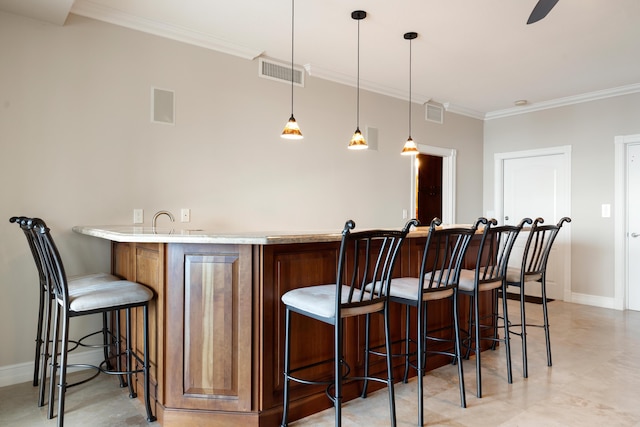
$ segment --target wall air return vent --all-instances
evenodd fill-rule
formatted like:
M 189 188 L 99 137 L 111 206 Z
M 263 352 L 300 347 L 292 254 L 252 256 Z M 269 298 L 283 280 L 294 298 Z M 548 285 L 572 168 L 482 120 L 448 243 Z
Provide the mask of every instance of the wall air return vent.
M 259 58 L 259 76 L 264 78 L 281 82 L 291 84 L 291 63 L 287 64 L 264 58 Z M 304 87 L 304 68 L 294 66 L 293 73 L 293 83 L 297 86 Z
M 439 124 L 443 124 L 444 109 L 442 105 L 430 101 L 425 104 L 425 118 L 427 121 L 434 122 Z

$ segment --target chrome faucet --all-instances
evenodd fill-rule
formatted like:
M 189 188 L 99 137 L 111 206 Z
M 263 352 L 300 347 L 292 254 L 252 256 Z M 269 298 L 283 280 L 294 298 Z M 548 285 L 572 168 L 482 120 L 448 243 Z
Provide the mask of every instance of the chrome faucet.
M 154 230 L 156 227 L 156 222 L 158 217 L 162 215 L 166 215 L 170 218 L 171 222 L 175 222 L 174 216 L 171 213 L 171 212 L 164 210 L 162 210 L 155 213 L 152 220 L 152 226 Z

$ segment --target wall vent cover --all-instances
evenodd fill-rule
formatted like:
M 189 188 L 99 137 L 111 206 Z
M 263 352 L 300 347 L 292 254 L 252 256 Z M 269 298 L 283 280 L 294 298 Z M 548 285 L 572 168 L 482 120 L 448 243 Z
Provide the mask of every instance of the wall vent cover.
M 269 59 L 259 58 L 259 76 L 265 78 L 272 80 L 279 81 L 284 83 L 291 84 L 291 64 L 282 63 Z M 303 68 L 294 66 L 293 73 L 293 84 L 304 88 L 304 72 Z
M 427 102 L 425 105 L 425 117 L 427 121 L 433 122 L 441 124 L 443 123 L 444 110 L 443 106 L 432 102 Z

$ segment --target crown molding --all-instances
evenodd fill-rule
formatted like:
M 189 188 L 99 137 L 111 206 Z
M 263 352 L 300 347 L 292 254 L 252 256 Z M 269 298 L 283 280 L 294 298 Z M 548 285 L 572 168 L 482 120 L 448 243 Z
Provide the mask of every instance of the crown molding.
M 232 43 L 206 33 L 195 31 L 179 26 L 148 19 L 125 13 L 116 9 L 93 3 L 87 0 L 77 0 L 71 9 L 71 13 L 139 31 L 209 49 L 252 60 L 261 55 L 263 51 Z
M 307 64 L 303 66 L 309 75 L 318 78 L 331 81 L 345 85 L 355 87 L 357 86 L 357 80 L 353 76 L 327 69 L 315 66 L 311 64 Z M 360 88 L 365 90 L 395 98 L 407 101 L 409 100 L 408 92 L 379 84 L 360 78 Z M 410 96 L 413 103 L 423 104 L 432 99 L 426 96 L 414 93 Z
M 484 120 L 485 114 L 481 112 L 468 108 L 458 105 L 452 104 L 447 102 L 442 104 L 448 113 L 449 112 L 481 120 Z
M 613 97 L 636 93 L 640 92 L 640 83 L 639 83 L 603 90 L 591 92 L 579 95 L 561 98 L 553 100 L 536 103 L 521 107 L 517 107 L 491 112 L 485 114 L 485 120 L 507 117 L 522 114 L 576 104 L 598 100 Z

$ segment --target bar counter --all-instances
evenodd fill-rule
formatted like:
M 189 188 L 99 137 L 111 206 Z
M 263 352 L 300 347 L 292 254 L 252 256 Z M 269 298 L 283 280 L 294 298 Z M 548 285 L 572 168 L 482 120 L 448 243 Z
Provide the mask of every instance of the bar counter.
M 154 290 L 155 296 L 150 312 L 152 395 L 155 401 L 154 412 L 162 426 L 278 426 L 282 412 L 282 377 L 284 342 L 284 309 L 279 298 L 290 289 L 334 282 L 341 234 L 334 232 L 234 233 L 215 233 L 204 230 L 159 228 L 128 226 L 75 226 L 73 232 L 112 241 L 111 269 L 114 274 L 143 284 Z M 331 326 L 300 316 L 292 318 L 292 365 L 331 359 L 333 350 L 333 335 Z M 322 387 L 291 386 L 290 422 L 332 406 Z M 428 226 L 410 232 L 398 260 L 395 275 L 417 277 Z M 348 319 L 345 325 L 345 357 L 355 374 L 363 369 L 364 322 L 360 319 Z M 451 307 L 447 304 L 432 304 L 428 320 L 430 328 L 449 325 Z M 392 307 L 391 315 L 392 341 L 404 337 L 404 308 Z M 372 344 L 383 343 L 382 320 L 373 318 Z M 313 377 L 331 377 L 333 365 L 325 363 L 308 372 Z M 138 313 L 133 320 L 135 347 L 141 348 L 141 317 Z M 357 398 L 362 383 L 354 382 L 344 388 L 345 400 Z M 450 362 L 445 357 L 428 358 L 428 370 Z M 471 246 L 467 256 L 467 268 L 474 268 L 476 251 Z M 402 378 L 403 368 L 399 358 L 393 374 L 396 379 Z M 466 321 L 467 305 L 462 298 L 460 310 L 462 322 Z M 491 301 L 481 301 L 482 312 L 489 313 Z M 373 370 L 385 371 L 384 362 L 372 366 Z

